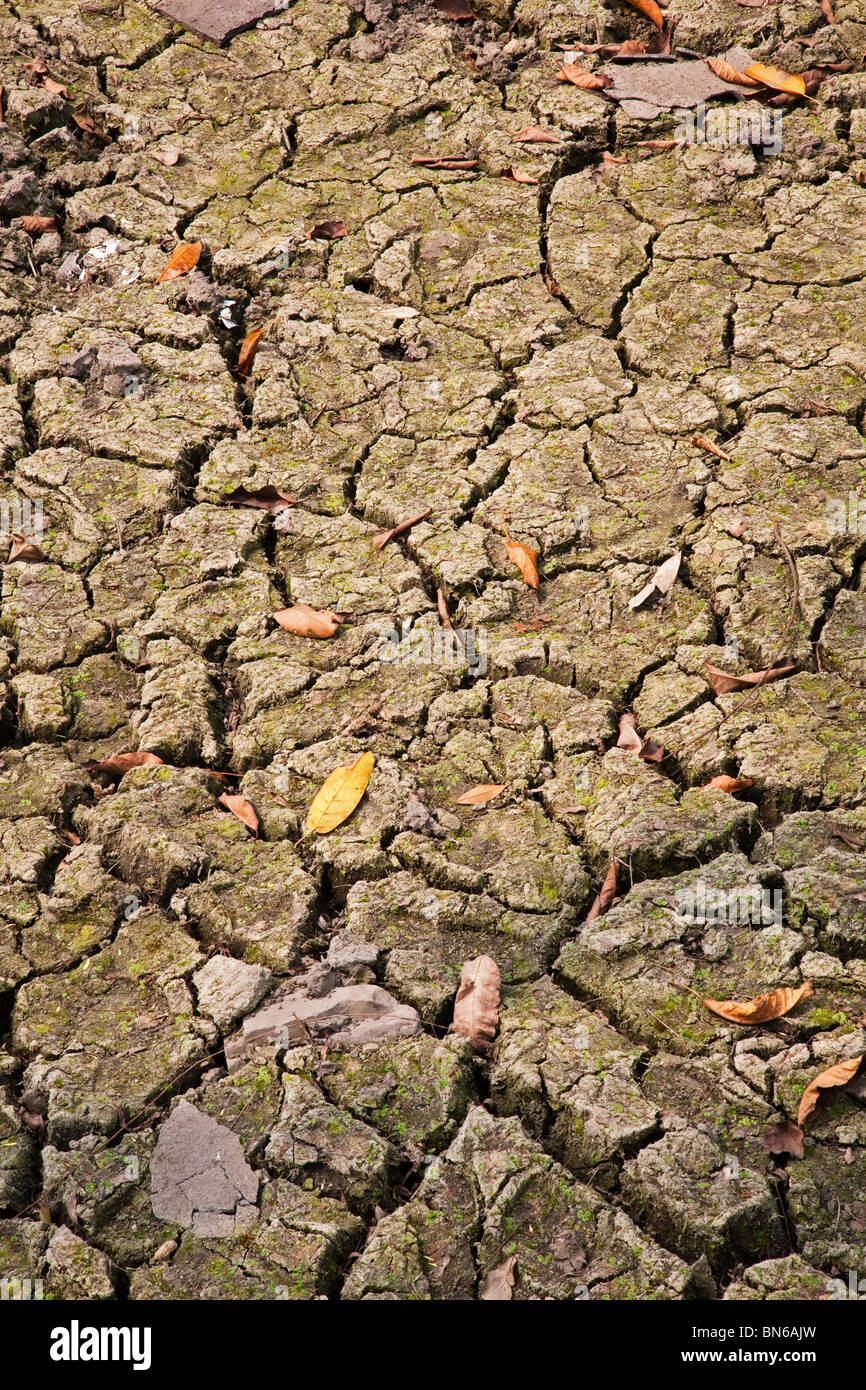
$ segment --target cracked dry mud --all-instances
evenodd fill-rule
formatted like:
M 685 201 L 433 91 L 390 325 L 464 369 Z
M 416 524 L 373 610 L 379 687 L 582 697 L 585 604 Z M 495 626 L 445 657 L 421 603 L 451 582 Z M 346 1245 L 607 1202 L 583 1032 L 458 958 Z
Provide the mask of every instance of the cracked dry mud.
M 42 1277 L 46 1296 L 86 1299 L 472 1299 L 514 1254 L 514 1299 L 816 1299 L 866 1260 L 866 1082 L 835 1098 L 807 1129 L 804 1158 L 767 1157 L 762 1141 L 821 1069 L 866 1051 L 866 913 L 859 837 L 866 836 L 866 503 L 866 438 L 866 86 L 863 0 L 836 0 L 832 27 L 812 0 L 749 9 L 730 0 L 671 0 L 679 44 L 711 55 L 737 46 L 787 69 L 858 59 L 783 114 L 782 150 L 644 142 L 673 138 L 674 114 L 640 121 L 601 96 L 556 81 L 556 45 L 648 36 L 647 21 L 617 0 L 474 0 L 478 21 L 455 25 L 424 0 L 299 0 L 217 49 L 139 3 L 0 0 L 4 115 L 0 133 L 0 409 L 5 497 L 44 513 L 43 562 L 4 565 L 0 614 L 0 1276 Z M 498 1040 L 488 1059 L 448 1029 L 462 962 L 492 955 L 504 980 Z M 432 637 L 440 589 L 455 627 L 484 634 L 486 666 L 380 660 L 382 635 L 398 624 Z M 333 834 L 298 839 L 313 794 L 329 773 L 369 749 L 377 759 L 365 799 Z M 697 886 L 782 892 L 781 921 L 683 920 L 677 896 Z M 705 1011 L 696 995 L 740 999 L 810 979 L 816 992 L 786 1020 L 745 1030 Z M 760 670 L 786 645 L 798 673 L 751 696 L 712 694 L 703 665 Z M 298 601 L 345 616 L 336 638 L 318 643 L 280 630 L 273 612 Z M 666 602 L 632 611 L 627 602 L 676 548 L 684 564 Z M 614 745 L 624 710 L 669 753 L 655 766 Z M 541 554 L 538 595 L 509 564 L 503 527 Z M 198 268 L 171 283 L 154 283 L 178 239 L 204 245 Z M 83 764 L 134 749 L 163 759 L 113 780 Z M 605 916 L 585 921 L 612 854 L 620 860 L 620 898 Z M 299 499 L 275 516 L 227 498 L 266 486 Z M 257 807 L 258 839 L 217 803 L 227 784 Z M 456 806 L 459 793 L 487 781 L 507 791 L 487 807 Z M 242 337 L 266 328 L 248 379 L 233 372 Z M 429 518 L 380 551 L 373 536 L 429 507 Z M 739 799 L 705 785 L 721 772 L 753 780 Z M 58 230 L 28 235 L 21 216 L 55 216 Z M 32 83 L 37 57 L 70 97 Z M 327 219 L 346 220 L 345 238 L 307 237 Z M 540 124 L 552 140 L 515 144 L 515 133 Z M 96 137 L 71 119 L 84 109 L 108 135 Z

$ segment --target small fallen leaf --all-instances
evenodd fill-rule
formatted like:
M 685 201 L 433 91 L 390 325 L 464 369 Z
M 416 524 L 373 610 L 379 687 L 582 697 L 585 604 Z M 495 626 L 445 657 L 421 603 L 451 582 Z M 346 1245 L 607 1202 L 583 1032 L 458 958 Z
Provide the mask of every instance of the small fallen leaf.
M 659 151 L 669 150 L 678 146 L 679 142 L 674 139 L 652 139 L 638 142 L 638 147 L 644 147 Z
M 130 752 L 116 754 L 103 760 L 86 762 L 82 766 L 84 771 L 93 772 L 103 772 L 111 775 L 122 776 L 129 770 L 136 767 L 148 765 L 162 765 L 163 761 L 159 756 L 149 752 Z
M 701 789 L 718 789 L 730 794 L 749 788 L 753 785 L 753 779 L 747 778 L 737 778 L 722 774 L 715 777 Z
M 662 13 L 659 7 L 654 0 L 628 0 L 628 3 L 648 18 L 657 28 L 662 29 L 664 26 L 664 21 Z
M 34 238 L 48 232 L 53 232 L 58 230 L 55 217 L 32 215 L 20 217 L 21 228 L 29 235 Z
M 650 581 L 639 593 L 629 600 L 629 609 L 636 610 L 651 599 L 666 596 L 672 588 L 677 576 L 680 567 L 682 556 L 682 551 L 678 550 L 658 568 Z
M 306 240 L 315 239 L 333 240 L 347 237 L 348 229 L 346 222 L 340 219 L 324 221 L 317 224 L 306 234 Z
M 25 65 L 26 69 L 30 72 L 30 85 L 42 85 L 34 82 L 34 79 L 47 76 L 49 72 L 48 66 L 42 57 L 37 57 Z
M 33 540 L 18 533 L 11 533 L 12 545 L 8 559 L 8 563 L 18 562 L 23 563 L 41 563 L 46 561 L 46 557 L 41 549 Z
M 340 615 L 328 610 L 317 610 L 304 603 L 299 603 L 291 607 L 275 612 L 273 616 L 279 625 L 284 630 L 303 637 L 323 639 L 333 637 L 341 623 Z
M 314 833 L 323 834 L 328 833 L 345 821 L 358 805 L 365 792 L 375 764 L 375 757 L 371 752 L 365 752 L 352 764 L 336 768 L 328 777 L 313 799 L 304 826 L 304 834 Z
M 111 143 L 111 138 L 96 122 L 88 112 L 72 112 L 72 118 L 75 122 L 84 132 L 93 136 L 104 143 Z
M 557 80 L 570 83 L 580 88 L 588 90 L 598 90 L 603 89 L 611 85 L 613 79 L 609 76 L 592 73 L 574 64 L 558 64 Z
M 758 86 L 763 85 L 757 79 L 750 77 L 745 72 L 740 72 L 722 58 L 709 58 L 705 60 L 709 68 L 724 81 L 749 86 Z
M 827 825 L 833 835 L 841 840 L 850 847 L 859 850 L 866 848 L 866 841 L 859 837 L 832 821 L 828 821 Z
M 523 143 L 561 143 L 565 137 L 562 133 L 549 128 L 535 125 L 525 127 L 512 137 L 512 142 Z
M 611 860 L 599 893 L 597 894 L 586 915 L 586 922 L 594 920 L 606 912 L 616 895 L 617 885 L 617 862 L 615 858 Z
M 250 369 L 264 331 L 263 329 L 255 329 L 247 333 L 241 346 L 236 369 L 238 376 L 245 378 Z
M 830 0 L 820 0 L 820 7 L 822 12 L 828 23 L 832 25 L 836 23 L 836 18 Z
M 846 1086 L 856 1075 L 864 1059 L 861 1055 L 837 1064 L 818 1074 L 808 1085 L 801 1098 L 797 1115 L 797 1123 L 800 1127 L 813 1115 L 819 1103 L 821 1091 Z
M 42 87 L 51 93 L 62 96 L 66 100 L 70 100 L 70 95 L 67 87 L 51 78 L 47 76 L 43 80 Z
M 482 955 L 462 965 L 460 984 L 455 1001 L 452 1029 L 470 1039 L 475 1050 L 481 1053 L 488 1053 L 496 1036 L 500 998 L 500 973 L 497 964 L 490 956 Z
M 764 685 L 791 675 L 796 669 L 796 663 L 789 657 L 783 657 L 776 665 L 762 671 L 737 675 L 733 675 L 714 666 L 707 662 L 705 666 L 709 683 L 716 694 L 721 695 Z
M 447 17 L 456 20 L 470 19 L 474 20 L 479 18 L 467 0 L 433 0 L 435 8 Z
M 249 491 L 243 488 L 239 488 L 226 495 L 223 499 L 227 504 L 253 507 L 266 510 L 273 514 L 292 506 L 296 505 L 297 499 L 278 490 L 269 484 L 254 491 Z
M 507 557 L 520 571 L 526 585 L 536 591 L 540 588 L 537 564 L 538 558 L 538 552 L 518 542 L 514 541 L 506 530 L 507 546 Z
M 515 166 L 511 166 L 510 170 L 505 176 L 518 183 L 533 185 L 538 185 L 539 181 L 527 172 L 519 169 Z
M 448 611 L 447 603 L 445 595 L 441 589 L 437 589 L 437 609 L 443 628 L 452 631 L 454 630 Z
M 202 251 L 202 242 L 181 243 L 177 246 L 157 279 L 156 283 L 168 282 L 185 275 L 197 265 Z
M 528 632 L 534 632 L 540 630 L 541 627 L 551 624 L 553 618 L 540 616 L 532 620 L 528 621 L 515 620 L 513 624 L 515 631 L 521 634 Z
M 731 462 L 731 457 L 712 441 L 701 435 L 694 435 L 691 440 L 692 444 L 702 449 L 727 462 Z
M 463 805 L 482 805 L 492 800 L 505 790 L 505 784 L 500 785 L 494 784 L 480 784 L 471 788 L 456 799 L 456 804 Z
M 151 157 L 167 167 L 172 167 L 177 164 L 181 154 L 180 148 L 175 147 L 165 147 L 161 149 L 156 149 L 149 152 Z
M 802 1129 L 790 1121 L 784 1121 L 770 1127 L 764 1137 L 762 1146 L 764 1154 L 787 1154 L 795 1158 L 804 1158 L 804 1135 Z
M 255 835 L 257 835 L 259 824 L 259 819 L 252 804 L 243 795 L 224 793 L 218 798 L 218 804 L 225 806 L 237 818 Z
M 645 740 L 638 733 L 635 727 L 635 716 L 628 711 L 621 716 L 619 726 L 619 734 L 616 746 L 635 753 L 638 757 L 647 762 L 660 763 L 665 758 L 665 746 L 653 740 Z
M 474 169 L 478 164 L 477 158 L 459 157 L 438 157 L 414 156 L 409 159 L 411 164 L 437 169 Z
M 782 69 L 773 66 L 756 63 L 746 68 L 744 75 L 753 79 L 760 84 L 782 92 L 798 96 L 806 96 L 806 89 L 803 77 L 789 73 Z
M 511 1301 L 514 1282 L 514 1268 L 516 1261 L 516 1256 L 511 1256 L 486 1275 L 479 1288 L 478 1297 L 479 1301 Z
M 379 550 L 392 540 L 407 532 L 431 515 L 432 509 L 428 508 L 426 511 L 393 527 L 388 531 L 377 534 L 372 541 L 375 549 Z
M 813 986 L 807 981 L 797 988 L 780 988 L 756 997 L 746 1002 L 722 1001 L 705 998 L 701 1001 L 708 1010 L 728 1021 L 746 1025 L 772 1021 L 788 1013 L 798 1002 L 813 995 Z
M 614 156 L 610 151 L 605 151 L 602 156 L 602 163 L 607 166 L 624 164 L 628 162 L 628 155 Z

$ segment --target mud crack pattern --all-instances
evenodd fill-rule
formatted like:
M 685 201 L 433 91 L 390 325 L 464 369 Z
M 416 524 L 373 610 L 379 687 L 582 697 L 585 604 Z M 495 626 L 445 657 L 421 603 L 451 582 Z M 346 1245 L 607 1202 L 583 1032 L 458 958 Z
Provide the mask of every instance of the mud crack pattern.
M 0 0 L 4 124 L 0 128 L 0 405 L 6 532 L 40 525 L 43 562 L 4 565 L 0 614 L 0 1276 L 42 1277 L 53 1296 L 92 1299 L 473 1299 L 513 1254 L 516 1299 L 816 1298 L 865 1260 L 866 1086 L 857 1082 L 810 1125 L 802 1160 L 766 1155 L 763 1140 L 819 1070 L 866 1051 L 864 715 L 866 392 L 866 25 L 859 0 L 838 0 L 832 27 L 817 6 L 671 0 L 680 45 L 711 54 L 737 46 L 786 69 L 859 60 L 783 113 L 781 149 L 677 141 L 675 112 L 648 123 L 556 78 L 556 55 L 570 44 L 647 36 L 639 13 L 589 0 L 475 0 L 478 21 L 454 25 L 423 0 L 299 0 L 217 49 L 138 3 Z M 446 1031 L 463 961 L 484 952 L 504 978 L 499 1037 L 489 1060 Z M 370 749 L 377 765 L 359 811 L 330 836 L 298 838 L 307 807 L 326 775 Z M 742 999 L 809 978 L 816 991 L 786 1021 L 745 1030 L 703 1010 L 696 995 Z M 712 694 L 704 669 L 759 670 L 786 645 L 798 672 L 750 697 Z M 299 601 L 346 617 L 334 639 L 316 643 L 280 630 L 272 613 Z M 668 601 L 633 611 L 627 602 L 676 548 L 684 561 Z M 162 1141 L 171 1114 L 216 1150 L 208 1188 L 193 1155 Z M 669 756 L 653 766 L 614 746 L 624 710 Z M 541 591 L 530 592 L 507 557 L 504 529 L 540 554 Z M 204 245 L 197 269 L 172 283 L 154 283 L 178 238 Z M 139 748 L 164 760 L 111 780 L 83 764 Z M 612 854 L 620 861 L 620 899 L 603 918 L 584 921 Z M 227 498 L 268 486 L 299 499 L 275 516 Z M 228 784 L 257 807 L 258 839 L 217 802 Z M 437 590 L 476 658 L 442 649 Z M 505 784 L 505 795 L 481 809 L 454 803 L 473 783 Z M 266 330 L 247 379 L 232 372 L 245 331 Z M 152 1196 L 184 1178 L 189 1223 Z M 429 508 L 429 517 L 380 551 L 373 536 Z M 739 799 L 706 785 L 721 772 L 752 780 Z M 345 237 L 307 236 L 319 222 L 343 220 Z M 56 219 L 34 234 L 21 217 Z M 42 86 L 36 58 L 63 90 Z M 542 124 L 544 143 L 514 140 Z

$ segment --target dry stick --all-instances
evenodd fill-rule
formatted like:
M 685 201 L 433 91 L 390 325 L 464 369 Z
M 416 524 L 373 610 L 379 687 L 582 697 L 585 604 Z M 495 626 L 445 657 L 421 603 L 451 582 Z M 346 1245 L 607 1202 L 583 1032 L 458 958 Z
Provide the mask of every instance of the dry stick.
M 719 724 L 715 726 L 695 742 L 685 744 L 685 750 L 692 752 L 701 747 L 709 737 L 716 735 L 724 723 L 740 713 L 769 680 L 772 671 L 787 653 L 797 613 L 803 616 L 799 598 L 799 576 L 795 560 L 781 536 L 777 523 L 773 530 L 773 534 L 783 553 L 792 576 L 791 610 L 781 645 L 757 683 L 746 692 L 743 698 L 731 712 L 723 717 Z

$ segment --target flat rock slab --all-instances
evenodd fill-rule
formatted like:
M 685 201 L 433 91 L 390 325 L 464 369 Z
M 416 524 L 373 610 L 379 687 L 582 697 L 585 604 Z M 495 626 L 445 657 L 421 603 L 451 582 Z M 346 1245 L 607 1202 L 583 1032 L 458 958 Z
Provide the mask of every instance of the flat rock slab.
M 602 71 L 614 80 L 606 93 L 619 102 L 627 115 L 649 120 L 661 112 L 681 107 L 692 108 L 705 101 L 727 94 L 745 98 L 756 89 L 749 86 L 722 81 L 702 60 L 689 60 L 675 64 L 613 64 Z M 726 62 L 740 72 L 756 60 L 742 48 L 736 48 L 723 55 Z
M 246 1018 L 241 1035 L 227 1042 L 225 1051 L 229 1069 L 234 1070 L 255 1047 L 269 1044 L 286 1047 L 293 1043 L 323 1039 L 330 1046 L 345 1048 L 376 1041 L 414 1035 L 421 1027 L 418 1013 L 411 1006 L 399 1003 L 385 990 L 375 985 L 362 984 L 334 989 L 322 997 L 310 998 L 302 994 L 292 994 Z
M 203 1236 L 226 1236 L 252 1224 L 257 1217 L 258 1177 L 247 1163 L 238 1137 L 230 1130 L 198 1110 L 187 1101 L 181 1101 L 161 1130 L 151 1167 L 152 1209 L 157 1218 L 177 1223 Z
M 270 0 L 166 0 L 157 7 L 157 12 L 181 25 L 201 38 L 220 43 L 250 27 L 259 20 L 278 12 L 287 7 Z

